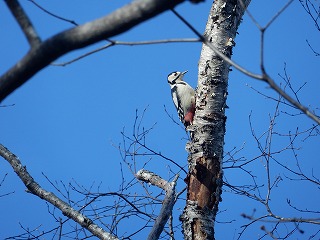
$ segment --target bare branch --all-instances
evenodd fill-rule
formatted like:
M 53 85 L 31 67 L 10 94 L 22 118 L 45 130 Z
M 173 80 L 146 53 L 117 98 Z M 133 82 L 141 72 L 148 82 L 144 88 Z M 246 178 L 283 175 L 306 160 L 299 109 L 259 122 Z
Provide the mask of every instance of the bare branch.
M 27 81 L 38 72 L 47 66 L 52 62 L 63 55 L 74 50 L 82 48 L 97 42 L 114 36 L 124 32 L 141 23 L 183 2 L 183 0 L 137 0 L 121 8 L 106 16 L 96 20 L 59 33 L 48 39 L 32 49 L 14 66 L 3 75 L 0 78 L 0 102 L 16 89 Z
M 138 179 L 146 182 L 156 186 L 166 191 L 166 195 L 164 200 L 163 201 L 162 207 L 153 227 L 147 239 L 152 240 L 159 239 L 160 235 L 161 234 L 163 230 L 165 225 L 172 213 L 172 211 L 175 201 L 175 186 L 179 175 L 176 175 L 174 179 L 170 184 L 159 176 L 149 171 L 142 169 L 137 172 L 136 176 Z
M 318 6 L 318 8 L 309 0 L 299 0 L 302 6 L 313 21 L 318 31 L 320 31 L 320 26 L 319 22 L 320 18 L 320 6 Z M 311 9 L 310 7 L 311 4 Z M 303 3 L 304 2 L 306 3 Z
M 293 1 L 294 0 L 289 0 L 283 7 L 283 8 L 278 11 L 271 19 L 266 25 L 264 28 L 265 29 L 267 29 L 281 14 L 290 6 Z
M 261 26 L 248 9 L 246 9 L 246 12 L 250 18 L 260 31 L 264 31 L 265 30 L 280 16 L 289 6 L 293 1 L 294 0 L 289 0 L 284 6 L 284 7 L 277 12 L 269 21 L 264 27 Z M 243 6 L 244 6 L 242 2 L 243 1 L 240 1 Z
M 7 192 L 9 193 L 0 194 L 0 198 L 6 196 L 7 196 L 14 193 L 15 192 Z M 8 174 L 6 173 L 3 178 L 0 182 L 0 187 L 1 187 L 5 180 Z
M 119 239 L 109 233 L 105 231 L 97 225 L 93 223 L 93 221 L 79 212 L 72 208 L 72 207 L 52 193 L 47 191 L 40 186 L 32 177 L 27 170 L 25 166 L 23 166 L 19 159 L 12 153 L 6 148 L 0 144 L 0 154 L 4 159 L 8 161 L 16 173 L 27 188 L 30 192 L 40 198 L 45 200 L 61 210 L 62 213 L 69 218 L 72 219 L 83 227 L 85 228 L 93 234 L 101 239 L 112 240 Z
M 166 191 L 170 190 L 172 188 L 171 184 L 156 174 L 147 170 L 143 169 L 140 169 L 136 174 L 137 179 L 138 179 L 147 183 L 149 183 L 162 189 Z
M 320 118 L 309 110 L 309 109 L 297 101 L 295 100 L 284 91 L 282 90 L 280 86 L 276 84 L 274 80 L 267 74 L 266 75 L 265 73 L 264 78 L 272 89 L 273 89 L 283 97 L 294 106 L 298 109 L 304 113 L 318 124 L 320 124 Z
M 6 3 L 8 7 L 14 16 L 20 26 L 20 27 L 24 33 L 31 47 L 34 47 L 40 44 L 41 42 L 40 38 L 37 33 L 32 24 L 30 20 L 22 8 L 17 0 L 5 0 Z
M 312 51 L 316 57 L 320 56 L 320 53 L 318 51 L 314 50 L 314 49 L 311 45 L 307 39 L 306 41 L 309 47 Z
M 16 105 L 14 104 L 11 104 L 7 105 L 0 105 L 0 107 L 6 108 L 7 107 L 12 107 Z

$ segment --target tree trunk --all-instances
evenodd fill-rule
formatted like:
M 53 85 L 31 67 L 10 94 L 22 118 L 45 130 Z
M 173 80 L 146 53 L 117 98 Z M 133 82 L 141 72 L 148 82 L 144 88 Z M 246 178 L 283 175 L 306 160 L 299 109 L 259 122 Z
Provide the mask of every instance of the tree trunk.
M 214 239 L 214 223 L 221 197 L 223 176 L 222 167 L 223 150 L 226 118 L 225 113 L 227 94 L 228 80 L 228 76 L 230 69 L 230 65 L 221 58 L 207 45 L 203 44 L 199 63 L 198 86 L 196 93 L 196 110 L 194 124 L 191 129 L 193 132 L 191 142 L 187 144 L 189 169 L 189 173 L 186 180 L 188 185 L 187 202 L 181 218 L 183 222 L 183 230 L 185 239 Z M 213 3 L 205 30 L 204 37 L 216 48 L 227 57 L 231 58 L 236 32 L 246 8 L 250 2 L 250 0 L 243 1 L 243 6 L 238 0 L 218 0 Z

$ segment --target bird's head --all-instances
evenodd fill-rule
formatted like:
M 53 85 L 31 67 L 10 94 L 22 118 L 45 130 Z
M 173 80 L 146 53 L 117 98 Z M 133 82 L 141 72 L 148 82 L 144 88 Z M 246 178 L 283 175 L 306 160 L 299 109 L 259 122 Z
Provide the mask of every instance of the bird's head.
M 188 71 L 181 72 L 177 71 L 170 73 L 168 76 L 167 80 L 169 84 L 169 85 L 173 85 L 177 83 L 175 82 L 183 81 L 183 78 L 184 74 L 188 72 Z

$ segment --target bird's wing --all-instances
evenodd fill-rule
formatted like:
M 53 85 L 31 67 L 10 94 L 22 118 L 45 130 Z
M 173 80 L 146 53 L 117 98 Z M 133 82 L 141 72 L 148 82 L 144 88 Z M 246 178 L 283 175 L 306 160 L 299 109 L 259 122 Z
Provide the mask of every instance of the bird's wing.
M 183 108 L 182 108 L 180 100 L 181 100 L 181 96 L 176 95 L 179 94 L 179 91 L 176 91 L 176 86 L 174 86 L 171 90 L 173 101 L 178 113 L 178 115 L 182 123 L 184 124 Z

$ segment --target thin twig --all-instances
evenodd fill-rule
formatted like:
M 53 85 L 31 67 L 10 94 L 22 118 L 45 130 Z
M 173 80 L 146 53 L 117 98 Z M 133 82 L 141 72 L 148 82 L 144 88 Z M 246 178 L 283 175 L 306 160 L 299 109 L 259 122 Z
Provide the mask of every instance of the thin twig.
M 169 43 L 173 43 L 192 42 L 201 42 L 201 40 L 199 39 L 188 38 L 185 38 L 181 39 L 168 39 L 158 40 L 142 41 L 132 42 L 118 41 L 108 40 L 110 43 L 95 49 L 77 57 L 69 61 L 61 63 L 51 63 L 52 66 L 65 66 L 69 64 L 71 64 L 88 56 L 114 46 L 119 45 L 129 46 L 142 45 L 158 44 Z
M 70 23 L 75 26 L 79 26 L 78 25 L 74 20 L 70 20 L 57 15 L 58 14 L 55 14 L 49 11 L 33 0 L 27 0 L 30 1 L 32 3 L 41 10 L 53 17 L 66 22 Z

